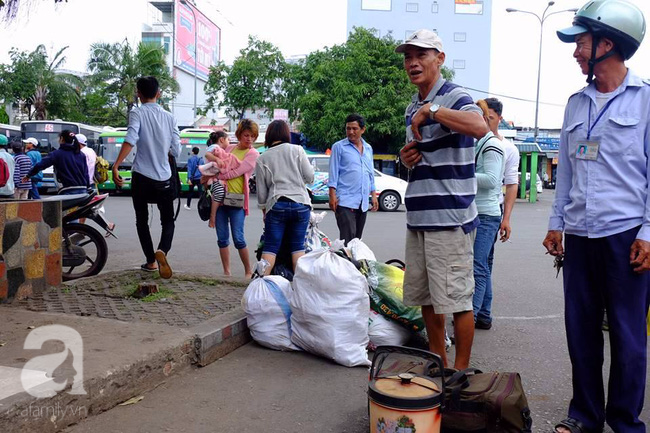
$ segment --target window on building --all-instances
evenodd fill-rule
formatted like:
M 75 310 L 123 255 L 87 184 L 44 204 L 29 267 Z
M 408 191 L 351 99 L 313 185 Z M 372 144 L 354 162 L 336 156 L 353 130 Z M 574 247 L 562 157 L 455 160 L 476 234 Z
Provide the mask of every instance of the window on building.
M 454 41 L 457 42 L 466 42 L 466 33 L 464 32 L 455 32 L 454 35 Z
M 361 9 L 364 10 L 390 11 L 392 7 L 392 0 L 361 0 Z
M 405 38 L 404 36 L 405 41 L 407 39 L 415 33 L 415 30 L 406 30 L 405 33 Z
M 453 59 L 453 69 L 465 69 L 465 60 L 459 60 L 455 59 L 454 61 Z
M 418 12 L 419 7 L 418 3 L 406 3 L 406 12 Z
M 170 48 L 171 38 L 165 35 L 163 45 L 165 54 L 168 54 L 170 50 Z
M 434 13 L 438 13 L 438 4 L 437 2 L 433 2 L 431 12 Z
M 455 14 L 468 14 L 483 15 L 483 6 L 484 0 L 455 0 Z

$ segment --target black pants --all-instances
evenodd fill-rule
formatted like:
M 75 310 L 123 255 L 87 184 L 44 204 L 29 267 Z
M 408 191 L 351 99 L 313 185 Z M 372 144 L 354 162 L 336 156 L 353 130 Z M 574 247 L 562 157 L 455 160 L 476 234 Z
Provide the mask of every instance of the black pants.
M 193 197 L 193 193 L 195 185 L 197 188 L 199 198 L 200 197 L 203 189 L 199 179 L 192 179 L 190 184 L 188 186 L 189 188 L 186 205 L 190 208 L 191 201 Z
M 351 240 L 355 238 L 361 239 L 363 230 L 365 225 L 367 212 L 363 212 L 360 208 L 356 209 L 341 206 L 337 206 L 335 214 L 340 234 L 340 239 L 344 240 L 346 245 Z
M 169 181 L 158 181 L 154 180 L 133 171 L 131 183 L 133 205 L 136 216 L 136 226 L 137 232 L 142 249 L 148 264 L 155 263 L 155 253 L 153 248 L 153 244 L 148 224 L 149 214 L 148 204 L 151 202 L 156 204 L 160 213 L 160 218 L 162 229 L 161 236 L 158 248 L 167 254 L 171 249 L 175 226 L 174 217 L 174 209 L 173 204 L 174 200 Z

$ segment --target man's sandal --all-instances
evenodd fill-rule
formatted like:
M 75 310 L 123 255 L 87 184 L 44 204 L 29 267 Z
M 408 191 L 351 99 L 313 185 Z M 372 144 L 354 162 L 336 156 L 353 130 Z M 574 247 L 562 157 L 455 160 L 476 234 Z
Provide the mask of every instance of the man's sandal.
M 602 433 L 602 429 L 597 431 L 586 428 L 582 422 L 576 419 L 569 417 L 560 422 L 556 425 L 554 429 L 554 433 L 558 433 L 558 427 L 564 428 L 568 430 L 572 433 Z

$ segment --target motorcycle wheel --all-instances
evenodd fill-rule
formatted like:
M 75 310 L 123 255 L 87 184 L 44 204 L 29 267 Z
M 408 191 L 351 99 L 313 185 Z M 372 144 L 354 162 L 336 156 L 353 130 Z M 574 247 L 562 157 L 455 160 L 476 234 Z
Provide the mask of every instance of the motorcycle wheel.
M 104 237 L 95 229 L 89 225 L 77 223 L 63 224 L 62 257 L 62 277 L 63 281 L 68 281 L 80 278 L 97 275 L 102 270 L 106 263 L 108 254 L 108 248 Z M 66 260 L 66 254 L 70 255 L 74 254 L 73 247 L 82 247 L 85 253 L 85 258 L 82 265 L 63 265 Z

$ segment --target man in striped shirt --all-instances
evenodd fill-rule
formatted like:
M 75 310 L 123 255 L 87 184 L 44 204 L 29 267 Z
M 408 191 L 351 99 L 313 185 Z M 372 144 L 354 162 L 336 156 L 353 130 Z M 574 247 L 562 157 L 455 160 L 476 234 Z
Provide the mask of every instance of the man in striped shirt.
M 407 144 L 400 152 L 401 160 L 411 171 L 405 200 L 407 211 L 406 261 L 407 265 L 404 283 L 404 302 L 408 305 L 421 305 L 429 339 L 430 350 L 442 357 L 443 363 L 447 365 L 444 334 L 445 314 L 453 314 L 456 342 L 455 368 L 463 369 L 469 366 L 474 330 L 474 322 L 472 301 L 474 288 L 473 269 L 473 247 L 476 228 L 479 222 L 474 198 L 476 193 L 474 138 L 482 138 L 488 131 L 481 112 L 465 89 L 444 79 L 439 72 L 445 59 L 441 40 L 435 32 L 424 29 L 418 31 L 396 48 L 396 52 L 404 54 L 404 66 L 411 82 L 418 87 L 418 92 L 406 110 Z

